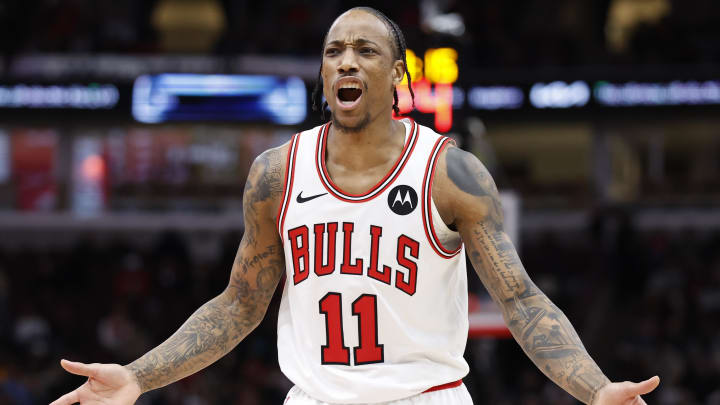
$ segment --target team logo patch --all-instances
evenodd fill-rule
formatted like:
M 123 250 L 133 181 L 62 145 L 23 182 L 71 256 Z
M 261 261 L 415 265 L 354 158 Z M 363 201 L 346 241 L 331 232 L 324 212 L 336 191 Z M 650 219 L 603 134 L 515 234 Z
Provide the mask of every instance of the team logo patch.
M 414 189 L 406 185 L 398 185 L 391 190 L 388 195 L 388 204 L 390 209 L 395 213 L 399 215 L 406 215 L 412 213 L 418 204 L 418 196 Z

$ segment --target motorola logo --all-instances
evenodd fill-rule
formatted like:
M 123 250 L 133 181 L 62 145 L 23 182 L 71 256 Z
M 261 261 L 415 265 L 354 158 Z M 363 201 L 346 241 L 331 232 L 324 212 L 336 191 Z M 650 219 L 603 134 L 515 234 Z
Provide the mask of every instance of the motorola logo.
M 398 185 L 391 190 L 388 195 L 388 206 L 393 212 L 399 215 L 407 215 L 414 211 L 418 204 L 418 196 L 414 189 L 406 185 Z

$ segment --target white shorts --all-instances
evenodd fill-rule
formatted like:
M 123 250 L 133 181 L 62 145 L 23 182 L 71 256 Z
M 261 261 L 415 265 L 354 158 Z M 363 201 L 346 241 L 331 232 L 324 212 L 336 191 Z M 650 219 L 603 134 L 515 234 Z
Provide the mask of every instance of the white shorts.
M 422 393 L 406 398 L 393 401 L 373 404 L 374 405 L 473 405 L 472 399 L 465 385 L 461 384 L 460 386 L 434 391 Z M 334 405 L 329 403 L 317 400 L 311 397 L 297 386 L 293 386 L 288 393 L 282 405 Z

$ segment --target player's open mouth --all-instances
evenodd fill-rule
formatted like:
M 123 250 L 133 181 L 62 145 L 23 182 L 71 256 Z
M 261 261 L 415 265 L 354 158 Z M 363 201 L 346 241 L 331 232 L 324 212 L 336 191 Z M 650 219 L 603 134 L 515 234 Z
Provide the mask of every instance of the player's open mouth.
M 339 107 L 344 110 L 349 110 L 355 107 L 359 102 L 363 93 L 363 85 L 361 81 L 352 77 L 346 77 L 339 80 L 336 85 L 337 91 L 336 95 Z

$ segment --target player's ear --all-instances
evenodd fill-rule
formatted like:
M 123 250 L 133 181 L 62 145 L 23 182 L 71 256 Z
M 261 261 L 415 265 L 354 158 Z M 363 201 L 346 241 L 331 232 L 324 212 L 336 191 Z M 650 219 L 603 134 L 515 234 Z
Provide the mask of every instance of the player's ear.
M 396 60 L 393 65 L 393 85 L 395 86 L 399 85 L 403 78 L 405 74 L 405 64 L 400 60 Z

